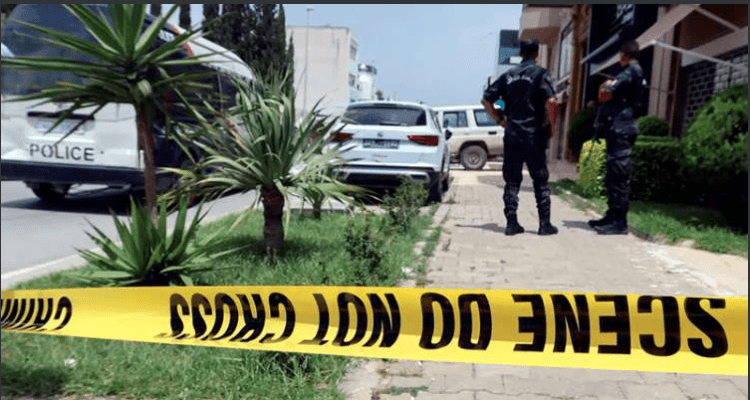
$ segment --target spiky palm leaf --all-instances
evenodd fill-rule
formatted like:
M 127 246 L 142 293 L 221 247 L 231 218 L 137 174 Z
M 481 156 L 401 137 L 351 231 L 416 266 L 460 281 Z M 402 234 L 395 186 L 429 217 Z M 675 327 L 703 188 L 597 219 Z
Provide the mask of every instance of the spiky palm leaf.
M 195 170 L 169 169 L 182 177 L 183 184 L 208 190 L 238 190 L 244 192 L 256 190 L 261 194 L 253 205 L 263 202 L 266 218 L 265 237 L 267 250 L 277 251 L 283 240 L 283 223 L 281 213 L 286 197 L 291 196 L 303 197 L 307 193 L 323 193 L 327 198 L 350 203 L 352 193 L 361 192 L 359 188 L 342 183 L 329 173 L 332 168 L 345 162 L 338 151 L 325 149 L 329 138 L 340 130 L 337 117 L 324 117 L 318 114 L 317 106 L 295 126 L 296 114 L 293 99 L 282 93 L 276 92 L 270 93 L 237 80 L 237 105 L 223 118 L 210 122 L 198 115 L 202 127 L 186 138 L 202 148 L 207 157 L 196 165 L 197 170 L 211 171 L 205 175 L 195 174 Z
M 112 216 L 121 244 L 117 244 L 99 229 L 92 225 L 97 235 L 87 233 L 91 240 L 97 244 L 104 254 L 100 254 L 89 250 L 78 250 L 82 257 L 97 270 L 84 273 L 69 273 L 71 278 L 101 285 L 114 286 L 153 285 L 193 285 L 192 277 L 197 273 L 213 269 L 215 259 L 243 249 L 237 248 L 221 251 L 224 246 L 219 230 L 203 240 L 197 240 L 199 223 L 206 217 L 200 205 L 191 223 L 187 224 L 188 203 L 187 198 L 183 198 L 178 207 L 175 225 L 171 233 L 167 232 L 167 212 L 166 205 L 162 203 L 157 224 L 151 222 L 148 210 L 131 200 L 131 214 L 129 227 L 122 223 L 113 211 Z

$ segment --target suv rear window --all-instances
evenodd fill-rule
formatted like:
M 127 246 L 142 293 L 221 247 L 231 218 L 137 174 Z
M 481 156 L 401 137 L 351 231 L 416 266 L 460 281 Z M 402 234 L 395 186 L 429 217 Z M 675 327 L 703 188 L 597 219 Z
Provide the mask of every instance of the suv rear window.
M 399 106 L 386 105 L 388 106 L 352 106 L 348 108 L 344 116 L 350 124 L 363 125 L 411 126 L 424 126 L 428 123 L 424 109 Z

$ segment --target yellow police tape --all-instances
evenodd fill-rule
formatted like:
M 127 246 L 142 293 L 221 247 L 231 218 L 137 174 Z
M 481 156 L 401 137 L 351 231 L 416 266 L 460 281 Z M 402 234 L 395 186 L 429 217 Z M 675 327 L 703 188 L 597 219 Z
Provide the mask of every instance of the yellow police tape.
M 108 288 L 2 291 L 2 331 L 173 344 L 384 358 L 496 364 L 734 375 L 748 375 L 748 297 L 702 297 L 600 294 L 495 290 L 285 286 L 227 286 L 217 287 Z

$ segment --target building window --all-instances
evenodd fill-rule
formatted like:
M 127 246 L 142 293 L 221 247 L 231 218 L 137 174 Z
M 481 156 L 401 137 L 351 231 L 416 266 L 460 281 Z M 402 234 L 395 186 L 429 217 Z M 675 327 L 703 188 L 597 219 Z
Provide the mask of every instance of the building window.
M 563 30 L 561 42 L 560 47 L 560 58 L 558 64 L 558 78 L 562 78 L 569 74 L 570 70 L 570 65 L 572 49 L 572 33 L 571 24 L 568 24 L 566 28 Z
M 450 127 L 457 128 L 468 127 L 467 118 L 465 112 L 461 111 L 462 112 L 445 112 L 443 116 L 443 127 L 446 128 Z
M 350 56 L 351 60 L 357 60 L 357 45 L 354 43 L 353 42 L 350 46 Z
M 349 85 L 353 87 L 354 87 L 356 82 L 356 78 L 353 74 L 349 74 Z

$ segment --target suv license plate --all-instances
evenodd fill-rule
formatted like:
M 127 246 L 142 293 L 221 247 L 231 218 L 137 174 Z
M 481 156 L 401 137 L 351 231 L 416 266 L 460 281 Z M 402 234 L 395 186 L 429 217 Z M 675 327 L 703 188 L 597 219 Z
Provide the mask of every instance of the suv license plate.
M 363 147 L 366 148 L 390 149 L 397 149 L 399 146 L 399 140 L 373 139 L 363 139 Z

